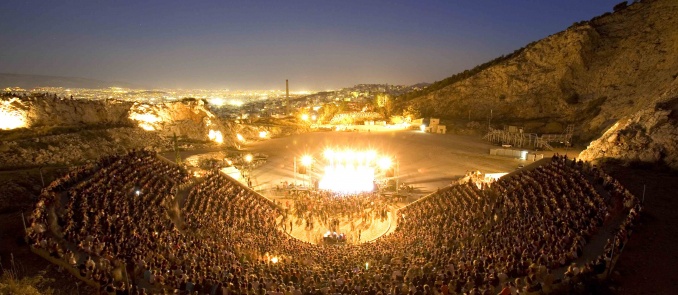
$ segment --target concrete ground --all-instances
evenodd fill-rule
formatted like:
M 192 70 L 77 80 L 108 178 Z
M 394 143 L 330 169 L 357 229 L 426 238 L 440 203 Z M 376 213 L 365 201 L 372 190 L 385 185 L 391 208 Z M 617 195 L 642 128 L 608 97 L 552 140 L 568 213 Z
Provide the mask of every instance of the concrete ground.
M 284 181 L 309 185 L 309 178 L 305 175 L 297 175 L 295 182 L 294 165 L 294 158 L 308 154 L 322 160 L 322 152 L 327 148 L 349 148 L 361 150 L 374 149 L 379 153 L 393 157 L 399 163 L 399 182 L 413 186 L 412 196 L 423 196 L 448 185 L 468 172 L 478 170 L 484 173 L 510 172 L 515 170 L 521 165 L 528 165 L 531 161 L 489 155 L 490 148 L 498 148 L 478 137 L 447 134 L 432 134 L 418 131 L 405 130 L 401 131 L 341 132 L 334 131 L 314 132 L 250 143 L 242 147 L 250 152 L 268 155 L 267 162 L 255 168 L 251 172 L 253 186 L 258 191 L 265 192 Z M 322 175 L 321 165 L 317 164 L 313 167 L 315 180 Z M 550 151 L 538 151 L 546 157 L 550 157 L 554 153 Z M 575 156 L 580 152 L 570 150 L 568 155 Z

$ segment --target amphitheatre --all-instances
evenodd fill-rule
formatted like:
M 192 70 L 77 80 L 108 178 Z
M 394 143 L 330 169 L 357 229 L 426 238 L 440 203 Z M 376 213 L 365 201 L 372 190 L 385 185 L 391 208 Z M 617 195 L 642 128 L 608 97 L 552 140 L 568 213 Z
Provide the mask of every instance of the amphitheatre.
M 447 139 L 461 145 L 439 156 L 424 153 L 428 148 L 426 138 L 437 135 L 405 130 L 368 133 L 307 134 L 259 143 L 261 150 L 280 150 L 279 145 L 292 146 L 296 143 L 306 150 L 313 150 L 313 146 L 299 143 L 316 139 L 323 146 L 341 146 L 341 142 L 356 142 L 356 136 L 364 137 L 360 141 L 377 150 L 387 149 L 400 156 L 402 179 L 428 195 L 424 197 L 410 196 L 405 200 L 415 199 L 414 205 L 402 200 L 390 202 L 371 196 L 372 204 L 341 203 L 345 195 L 321 195 L 308 215 L 291 212 L 288 202 L 298 200 L 297 204 L 314 201 L 313 197 L 294 195 L 264 197 L 223 173 L 213 170 L 195 178 L 185 169 L 150 151 L 140 150 L 107 157 L 70 170 L 68 174 L 52 182 L 43 192 L 29 219 L 28 242 L 36 253 L 62 260 L 80 272 L 75 274 L 105 289 L 122 289 L 130 283 L 134 291 L 157 292 L 193 291 L 208 293 L 216 288 L 246 289 L 291 288 L 311 289 L 364 287 L 385 290 L 402 287 L 393 283 L 403 280 L 432 287 L 445 284 L 454 292 L 494 292 L 513 277 L 517 288 L 526 290 L 539 284 L 539 292 L 571 291 L 570 280 L 594 280 L 606 275 L 615 258 L 614 254 L 626 242 L 642 208 L 638 199 L 607 174 L 587 163 L 569 160 L 566 156 L 550 156 L 496 181 L 455 180 L 462 171 L 476 168 L 511 169 L 521 162 L 514 159 L 493 159 L 478 152 L 481 141 L 458 136 Z M 251 178 L 287 181 L 274 158 L 282 155 L 269 155 L 272 168 L 264 163 L 250 171 Z M 313 226 L 325 231 L 346 231 L 348 242 L 340 244 L 325 244 L 314 235 Z M 350 218 L 364 233 L 362 239 L 344 224 Z M 480 167 L 468 167 L 457 163 L 470 158 L 476 160 Z M 342 227 L 332 226 L 325 219 L 341 219 Z M 325 209 L 333 202 L 340 202 L 341 209 Z M 382 202 L 390 204 L 381 215 L 377 212 Z M 373 137 L 383 146 L 368 144 Z M 546 241 L 538 242 L 537 236 L 549 237 Z M 355 283 L 332 283 L 340 279 Z M 100 196 L 91 201 L 86 198 L 91 195 Z M 546 224 L 533 227 L 532 222 Z
M 678 261 L 672 250 L 678 232 L 674 185 L 678 177 L 678 3 L 667 0 L 653 0 L 615 7 L 615 12 L 583 22 L 474 69 L 398 97 L 393 116 L 378 124 L 360 121 L 315 126 L 302 119 L 303 109 L 282 119 L 221 119 L 206 101 L 194 98 L 156 104 L 111 100 L 80 100 L 49 93 L 3 92 L 0 103 L 0 222 L 0 265 L 4 273 L 36 281 L 56 294 L 254 294 L 259 295 L 384 294 L 666 294 L 675 290 L 673 265 Z M 447 126 L 446 132 L 429 132 L 436 117 Z

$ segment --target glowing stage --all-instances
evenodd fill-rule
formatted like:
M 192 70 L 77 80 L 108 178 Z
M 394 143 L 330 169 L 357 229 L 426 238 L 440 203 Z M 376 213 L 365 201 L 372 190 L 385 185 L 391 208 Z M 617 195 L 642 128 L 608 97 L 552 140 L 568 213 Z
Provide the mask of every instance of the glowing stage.
M 365 192 L 372 192 L 375 188 L 375 175 L 379 172 L 383 172 L 391 169 L 392 163 L 391 157 L 383 156 L 378 156 L 375 151 L 362 151 L 342 150 L 338 151 L 327 149 L 323 154 L 325 162 L 323 174 L 318 184 L 319 189 L 331 191 L 346 194 Z M 303 157 L 301 161 L 309 163 L 309 158 Z

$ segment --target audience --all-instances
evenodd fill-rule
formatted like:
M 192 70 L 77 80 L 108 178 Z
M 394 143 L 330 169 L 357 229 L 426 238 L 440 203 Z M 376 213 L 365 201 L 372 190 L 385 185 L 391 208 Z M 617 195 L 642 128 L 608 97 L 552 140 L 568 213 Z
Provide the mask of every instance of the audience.
M 113 156 L 73 170 L 44 190 L 31 217 L 28 239 L 33 248 L 42 250 L 74 267 L 83 277 L 99 284 L 105 293 L 128 292 L 132 294 L 267 294 L 271 295 L 344 294 L 534 294 L 564 290 L 575 293 L 587 283 L 604 276 L 627 241 L 642 209 L 640 202 L 617 182 L 595 166 L 557 156 L 548 164 L 505 177 L 489 185 L 477 185 L 472 182 L 449 187 L 397 211 L 398 226 L 395 231 L 370 243 L 340 245 L 316 245 L 291 238 L 283 231 L 287 213 L 273 203 L 218 172 L 212 171 L 192 185 L 188 172 L 175 165 L 162 161 L 151 152 L 135 151 L 123 156 Z M 337 199 L 329 198 L 327 191 L 298 196 L 293 214 L 310 221 L 338 214 L 346 217 L 384 218 L 387 204 L 376 194 L 352 195 Z M 584 248 L 603 224 L 610 223 L 616 206 L 626 215 L 618 231 L 608 242 L 600 256 L 581 265 L 575 263 L 584 253 Z M 563 278 L 556 278 L 553 271 L 566 268 Z

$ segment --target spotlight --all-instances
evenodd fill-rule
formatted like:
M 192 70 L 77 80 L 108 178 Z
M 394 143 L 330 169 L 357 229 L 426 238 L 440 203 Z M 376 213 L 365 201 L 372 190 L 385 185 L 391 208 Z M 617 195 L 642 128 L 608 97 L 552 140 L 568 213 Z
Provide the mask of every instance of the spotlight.
M 309 155 L 303 155 L 301 159 L 301 164 L 304 166 L 310 166 L 312 164 L 313 160 L 313 158 Z
M 392 161 L 390 158 L 386 157 L 381 157 L 378 162 L 379 167 L 383 170 L 385 170 L 389 169 L 392 165 Z

